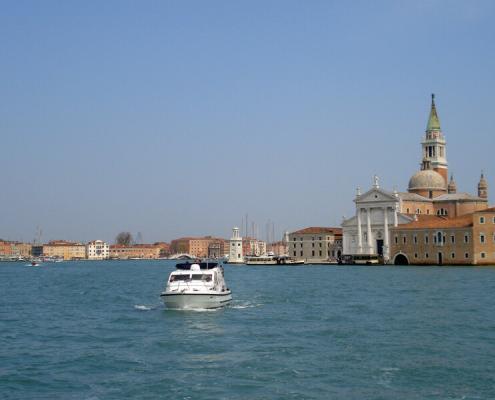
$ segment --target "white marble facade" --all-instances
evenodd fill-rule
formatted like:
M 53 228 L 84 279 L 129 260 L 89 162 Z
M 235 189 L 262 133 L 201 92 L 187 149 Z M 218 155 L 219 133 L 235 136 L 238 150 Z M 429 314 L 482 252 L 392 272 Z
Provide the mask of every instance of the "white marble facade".
M 361 254 L 368 255 L 378 255 L 383 256 L 384 262 L 388 262 L 390 258 L 390 239 L 389 228 L 398 224 L 411 222 L 412 218 L 400 213 L 400 199 L 396 191 L 392 192 L 384 190 L 379 187 L 378 179 L 375 175 L 373 186 L 370 190 L 363 194 L 358 190 L 354 201 L 356 206 L 356 216 L 344 220 L 342 224 L 343 232 L 343 255 L 356 255 Z

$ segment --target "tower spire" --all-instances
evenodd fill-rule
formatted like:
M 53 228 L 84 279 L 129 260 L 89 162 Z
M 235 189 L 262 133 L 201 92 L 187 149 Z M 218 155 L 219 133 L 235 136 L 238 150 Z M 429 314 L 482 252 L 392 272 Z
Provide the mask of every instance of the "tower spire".
M 437 112 L 435 102 L 435 96 L 432 92 L 431 98 L 432 96 L 431 108 L 429 117 L 426 131 L 429 132 L 434 131 L 438 131 L 442 128 L 440 128 L 440 123 Z

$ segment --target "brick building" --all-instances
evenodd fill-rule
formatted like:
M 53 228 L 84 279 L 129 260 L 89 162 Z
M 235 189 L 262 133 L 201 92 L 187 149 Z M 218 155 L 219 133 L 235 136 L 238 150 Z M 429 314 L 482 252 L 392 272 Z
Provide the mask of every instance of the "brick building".
M 410 264 L 425 265 L 495 265 L 495 207 L 454 218 L 448 218 L 444 216 L 418 216 L 417 220 L 391 229 L 391 247 L 392 261 L 398 265 Z

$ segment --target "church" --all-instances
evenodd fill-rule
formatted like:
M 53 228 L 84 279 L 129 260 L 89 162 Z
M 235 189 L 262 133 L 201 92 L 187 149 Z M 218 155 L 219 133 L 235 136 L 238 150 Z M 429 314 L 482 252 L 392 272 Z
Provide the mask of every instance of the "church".
M 391 244 L 390 233 L 390 228 L 396 228 L 400 224 L 408 224 L 426 215 L 437 216 L 447 219 L 454 218 L 488 209 L 488 185 L 482 172 L 478 186 L 477 196 L 467 193 L 458 192 L 453 176 L 448 181 L 448 167 L 446 145 L 446 140 L 441 130 L 439 117 L 436 108 L 434 95 L 432 95 L 431 108 L 424 137 L 421 143 L 422 149 L 421 169 L 412 176 L 409 181 L 407 192 L 388 191 L 381 188 L 375 176 L 372 188 L 362 195 L 359 187 L 354 201 L 356 205 L 356 216 L 342 221 L 343 235 L 343 253 L 345 256 L 368 255 L 371 260 L 378 255 L 385 263 L 389 261 Z
M 446 147 L 446 140 L 441 130 L 439 118 L 436 108 L 434 95 L 432 95 L 431 109 L 424 138 L 421 143 L 422 147 L 422 154 L 421 169 L 410 178 L 407 191 L 398 193 L 401 201 L 400 212 L 410 215 L 437 215 L 454 218 L 488 208 L 488 188 L 486 180 L 482 172 L 478 187 L 477 195 L 472 195 L 468 193 L 458 193 L 453 175 L 450 176 L 450 181 L 448 181 L 448 167 Z

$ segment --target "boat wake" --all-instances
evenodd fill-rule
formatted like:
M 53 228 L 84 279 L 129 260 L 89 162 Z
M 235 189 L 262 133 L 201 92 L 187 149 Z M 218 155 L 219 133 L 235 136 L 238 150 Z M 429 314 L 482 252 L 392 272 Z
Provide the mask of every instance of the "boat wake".
M 134 309 L 142 311 L 149 311 L 155 308 L 155 307 L 148 306 L 144 305 L 134 305 Z
M 234 303 L 228 306 L 228 308 L 235 309 L 241 309 L 254 308 L 262 306 L 262 304 L 257 304 L 248 302 L 244 302 L 242 303 Z

